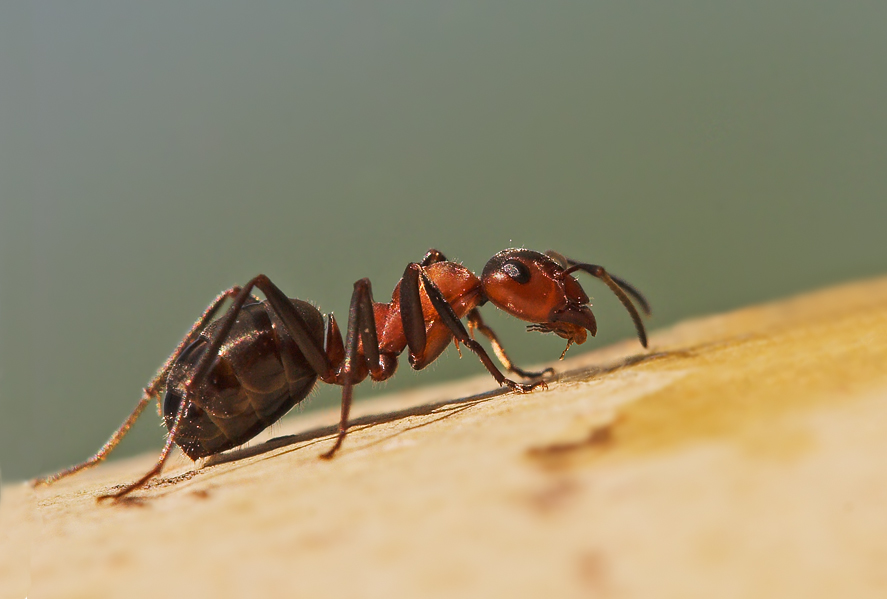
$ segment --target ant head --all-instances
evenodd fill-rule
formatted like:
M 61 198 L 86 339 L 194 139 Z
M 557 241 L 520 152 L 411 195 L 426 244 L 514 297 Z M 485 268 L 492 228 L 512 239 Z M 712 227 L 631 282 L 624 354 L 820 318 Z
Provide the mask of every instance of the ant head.
M 527 330 L 555 333 L 568 341 L 567 347 L 574 342 L 580 344 L 586 340 L 587 330 L 594 337 L 597 329 L 596 321 L 588 305 L 589 299 L 576 279 L 564 270 L 563 266 L 547 255 L 526 249 L 507 249 L 490 258 L 482 273 L 481 281 L 486 298 L 499 308 L 520 319 L 534 323 Z

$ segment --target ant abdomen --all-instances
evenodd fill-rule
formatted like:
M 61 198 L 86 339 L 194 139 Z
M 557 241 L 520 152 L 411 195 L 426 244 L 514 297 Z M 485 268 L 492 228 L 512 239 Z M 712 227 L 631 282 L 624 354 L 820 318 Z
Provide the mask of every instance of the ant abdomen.
M 268 309 L 267 301 L 244 306 L 231 329 L 228 342 L 222 345 L 205 379 L 189 398 L 189 402 L 174 440 L 191 459 L 205 457 L 240 445 L 251 439 L 273 423 L 309 394 L 318 377 L 305 360 L 294 341 L 276 315 Z M 184 384 L 190 380 L 220 321 L 216 321 L 205 329 L 197 339 L 186 348 L 172 366 L 163 403 L 163 415 L 166 426 L 171 431 L 185 393 Z M 319 343 L 323 344 L 323 317 L 315 307 L 299 300 L 292 300 Z

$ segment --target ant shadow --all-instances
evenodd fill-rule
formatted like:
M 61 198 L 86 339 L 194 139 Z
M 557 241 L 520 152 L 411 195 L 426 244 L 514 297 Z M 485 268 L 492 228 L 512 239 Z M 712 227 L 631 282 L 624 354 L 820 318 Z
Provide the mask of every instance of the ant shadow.
M 393 411 L 367 415 L 352 419 L 349 423 L 349 432 L 360 430 L 413 417 L 439 416 L 395 432 L 392 437 L 439 422 L 511 392 L 508 388 L 500 388 L 469 396 L 437 401 Z M 338 432 L 337 424 L 312 428 L 297 434 L 280 436 L 254 446 L 242 447 L 209 457 L 196 472 L 204 472 L 211 467 L 257 457 L 283 448 L 295 446 L 291 451 L 302 449 L 335 437 Z M 655 352 L 628 357 L 608 365 L 584 367 L 556 373 L 543 379 L 547 384 L 589 381 L 614 372 L 642 364 L 671 357 L 686 357 L 692 352 L 678 351 Z M 367 447 L 391 440 L 386 438 L 362 445 Z M 194 473 L 186 473 L 183 478 L 192 478 Z
M 203 463 L 192 469 L 176 475 L 154 479 L 144 487 L 155 490 L 155 498 L 184 490 L 178 485 L 196 477 L 212 477 L 251 465 L 246 459 L 262 456 L 266 459 L 274 459 L 280 455 L 301 450 L 326 441 L 332 441 L 338 432 L 337 424 L 312 428 L 297 434 L 276 437 L 254 446 L 245 446 L 206 458 Z M 509 389 L 501 387 L 475 395 L 431 402 L 417 406 L 354 418 L 348 423 L 350 432 L 414 417 L 438 415 L 397 431 L 387 437 L 362 444 L 359 449 L 387 442 L 406 432 L 434 424 L 509 393 Z M 587 382 L 618 371 L 651 362 L 671 358 L 687 358 L 697 354 L 697 348 L 647 353 L 631 356 L 606 365 L 582 367 L 557 373 L 542 379 L 547 384 L 579 382 Z M 131 506 L 144 506 L 146 497 L 126 497 L 116 501 Z M 210 494 L 205 490 L 191 491 L 202 499 Z M 218 470 L 212 467 L 232 463 L 232 468 Z M 271 453 L 284 448 L 290 448 L 285 452 Z
M 237 448 L 205 458 L 203 462 L 191 469 L 173 476 L 156 478 L 143 487 L 152 490 L 155 499 L 171 494 L 189 491 L 180 484 L 195 478 L 207 480 L 250 465 L 249 458 L 274 459 L 281 455 L 302 450 L 328 441 L 332 442 L 338 433 L 337 423 L 313 428 L 296 434 L 279 436 L 256 445 Z M 474 395 L 430 402 L 421 405 L 355 418 L 349 421 L 349 432 L 360 430 L 413 417 L 434 416 L 394 432 L 389 436 L 351 447 L 361 449 L 387 442 L 406 432 L 429 426 L 510 393 L 509 389 L 501 387 Z M 694 347 L 641 354 L 626 357 L 608 364 L 587 366 L 557 372 L 541 379 L 548 384 L 588 382 L 619 371 L 659 360 L 691 358 L 719 343 L 704 343 Z M 147 506 L 148 497 L 138 496 L 127 496 L 114 502 L 133 507 Z M 206 489 L 190 490 L 196 498 L 203 499 L 208 498 L 211 492 Z M 213 467 L 230 464 L 229 468 L 217 469 Z

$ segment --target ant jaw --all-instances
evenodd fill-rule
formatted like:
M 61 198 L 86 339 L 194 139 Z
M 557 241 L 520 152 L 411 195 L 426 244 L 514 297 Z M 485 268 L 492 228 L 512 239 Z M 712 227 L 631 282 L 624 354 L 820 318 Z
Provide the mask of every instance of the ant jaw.
M 537 323 L 527 326 L 527 331 L 532 331 L 544 333 L 554 333 L 560 337 L 568 341 L 567 350 L 573 343 L 582 344 L 587 340 L 587 332 L 585 328 L 568 322 L 548 322 L 546 323 Z M 561 359 L 564 358 L 562 353 Z M 564 354 L 567 352 L 565 348 Z
M 596 335 L 597 328 L 596 319 L 588 306 L 574 303 L 569 303 L 564 307 L 551 310 L 546 325 L 550 327 L 553 332 L 557 332 L 562 338 L 571 339 L 580 344 L 586 340 L 586 329 L 592 336 Z M 570 331 L 570 335 L 563 335 L 557 330 Z
M 588 332 L 594 337 L 597 329 L 595 317 L 587 305 L 569 304 L 565 307 L 552 310 L 547 322 L 533 324 L 528 326 L 526 330 L 547 333 L 554 333 L 567 340 L 567 344 L 560 357 L 562 360 L 573 343 L 582 344 L 586 341 Z

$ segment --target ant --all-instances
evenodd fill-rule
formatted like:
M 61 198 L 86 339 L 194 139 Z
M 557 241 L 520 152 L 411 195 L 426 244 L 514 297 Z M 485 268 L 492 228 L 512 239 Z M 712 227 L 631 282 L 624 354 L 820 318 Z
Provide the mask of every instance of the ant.
M 649 315 L 649 304 L 633 286 L 596 265 L 577 262 L 554 252 L 541 253 L 525 249 L 507 249 L 492 256 L 479 277 L 460 264 L 448 261 L 442 253 L 431 248 L 422 261 L 408 264 L 388 303 L 374 302 L 369 279 L 361 279 L 354 284 L 344 342 L 334 315 L 326 316 L 308 302 L 288 298 L 267 276 L 259 274 L 242 287 L 232 287 L 216 297 L 146 387 L 135 409 L 95 455 L 79 464 L 33 482 L 46 485 L 99 463 L 113 450 L 153 398 L 170 433 L 154 467 L 140 479 L 101 499 L 125 497 L 160 473 L 174 442 L 193 461 L 242 445 L 278 420 L 311 392 L 317 380 L 343 387 L 338 435 L 332 448 L 320 457 L 331 459 L 346 438 L 353 387 L 368 377 L 383 382 L 395 373 L 398 356 L 407 349 L 411 367 L 419 371 L 438 358 L 452 340 L 474 352 L 499 385 L 523 393 L 547 384 L 540 378 L 555 371 L 527 372 L 516 366 L 508 357 L 493 331 L 482 320 L 478 307 L 488 302 L 518 318 L 532 323 L 527 330 L 556 334 L 568 342 L 561 359 L 573 343 L 581 344 L 598 330 L 588 297 L 572 273 L 582 270 L 606 283 L 632 316 L 641 345 L 647 347 L 646 331 L 632 299 Z M 497 357 L 507 371 L 532 382 L 522 384 L 505 377 L 474 337 L 475 329 L 488 338 Z M 233 300 L 225 315 L 213 321 L 222 303 Z M 250 293 L 255 287 L 265 295 L 265 302 Z M 460 322 L 467 317 L 468 329 Z

